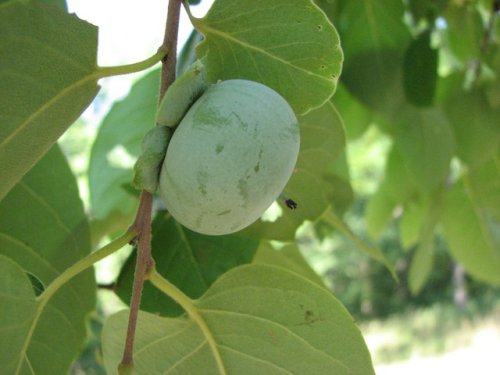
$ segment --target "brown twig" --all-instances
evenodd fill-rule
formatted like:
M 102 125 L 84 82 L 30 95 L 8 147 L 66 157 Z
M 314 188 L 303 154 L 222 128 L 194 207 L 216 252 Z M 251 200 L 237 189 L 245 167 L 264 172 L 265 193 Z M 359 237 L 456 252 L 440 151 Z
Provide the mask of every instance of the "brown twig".
M 139 206 L 133 226 L 139 234 L 136 240 L 137 250 L 137 257 L 132 294 L 130 305 L 130 311 L 124 351 L 122 360 L 119 366 L 119 372 L 123 374 L 131 373 L 133 368 L 133 350 L 137 321 L 144 282 L 149 272 L 154 266 L 154 261 L 151 255 L 151 236 L 152 194 L 143 190 L 141 194 Z M 162 61 L 163 62 L 160 85 L 160 101 L 170 84 L 175 80 L 176 57 L 176 53 L 181 4 L 181 0 L 169 0 L 166 26 L 164 40 L 161 48 L 169 52 Z

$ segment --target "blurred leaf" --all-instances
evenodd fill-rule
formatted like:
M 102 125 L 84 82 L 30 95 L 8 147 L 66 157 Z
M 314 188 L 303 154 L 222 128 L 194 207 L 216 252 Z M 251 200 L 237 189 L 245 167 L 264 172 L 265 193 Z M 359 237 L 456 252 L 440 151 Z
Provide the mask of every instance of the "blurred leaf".
M 0 5 L 0 48 L 2 55 L 0 62 L 0 74 L 2 78 L 0 109 L 0 165 L 2 165 L 2 177 L 0 181 L 0 200 L 37 161 L 46 153 L 59 137 L 78 117 L 93 99 L 98 90 L 96 72 L 97 28 L 52 6 L 16 1 L 12 1 Z
M 301 253 L 296 244 L 289 244 L 278 250 L 274 249 L 269 242 L 262 242 L 257 251 L 253 260 L 252 264 L 264 264 L 282 268 L 295 273 L 322 287 L 327 288 L 321 278 L 311 267 Z
M 302 277 L 279 268 L 261 265 L 250 265 L 236 268 L 225 274 L 213 284 L 203 297 L 196 301 L 194 307 L 204 320 L 219 352 L 227 374 L 273 374 L 277 373 L 322 374 L 326 373 L 367 375 L 374 374 L 369 353 L 358 328 L 354 324 L 352 318 L 338 300 L 325 289 Z M 191 318 L 164 318 L 142 312 L 139 316 L 134 358 L 136 375 L 175 372 L 180 374 L 197 373 L 203 368 L 203 374 L 219 374 L 216 362 L 204 335 Z M 103 338 L 106 367 L 110 375 L 117 374 L 117 364 L 121 358 L 128 317 L 128 311 L 123 311 L 108 319 L 104 329 Z
M 436 189 L 439 185 L 444 183 L 449 171 L 449 166 L 454 150 L 454 138 L 452 132 L 445 116 L 437 109 L 420 110 L 408 107 L 401 115 L 400 122 L 396 142 L 399 151 L 402 156 L 414 183 L 423 193 L 429 193 Z
M 488 212 L 495 216 L 497 220 L 500 220 L 500 158 L 496 157 L 481 165 L 481 167 L 473 170 L 464 176 L 464 183 L 468 192 L 473 199 L 478 208 Z
M 395 203 L 404 203 L 416 194 L 416 188 L 411 175 L 406 167 L 404 159 L 397 147 L 393 147 L 389 153 L 386 166 L 384 181 L 383 180 L 384 189 L 388 192 Z
M 339 84 L 333 100 L 333 102 L 341 115 L 344 122 L 348 139 L 353 140 L 360 137 L 366 130 L 374 119 L 373 113 L 350 94 L 343 84 Z
M 450 251 L 454 258 L 461 263 L 467 272 L 472 276 L 482 281 L 494 284 L 500 284 L 500 239 L 498 235 L 498 229 L 499 223 L 485 210 L 480 208 L 471 198 L 463 183 L 459 182 L 455 185 L 446 198 L 444 211 L 441 223 L 443 227 L 443 233 L 448 243 Z
M 368 106 L 377 110 L 391 113 L 400 106 L 404 96 L 402 85 L 402 65 L 404 53 L 410 40 L 410 34 L 403 21 L 404 7 L 400 0 L 362 0 L 354 1 L 342 0 L 340 13 L 335 24 L 339 27 L 345 59 L 342 77 L 342 81 L 353 95 Z
M 232 268 L 247 263 L 251 262 L 259 244 L 258 240 L 248 238 L 237 233 L 229 235 L 217 236 L 209 236 L 196 233 L 183 227 L 168 214 L 161 211 L 155 218 L 153 226 L 152 253 L 156 263 L 156 267 L 159 272 L 191 298 L 199 298 L 218 277 Z M 141 304 L 141 309 L 166 316 L 179 316 L 183 310 L 176 303 L 150 284 L 145 284 Z M 134 251 L 124 265 L 121 271 L 117 282 L 116 291 L 122 300 L 128 304 L 134 276 L 136 254 Z
M 414 199 L 416 200 L 411 200 L 405 203 L 403 215 L 400 221 L 400 235 L 401 243 L 404 248 L 409 248 L 418 242 L 419 233 L 425 217 L 426 212 L 428 208 L 427 202 L 425 202 L 421 199 Z
M 435 228 L 441 217 L 443 209 L 442 200 L 443 191 L 438 191 L 429 198 L 429 203 L 426 208 L 424 219 L 422 223 L 419 227 L 418 244 L 411 262 L 409 271 L 408 280 L 410 290 L 413 295 L 418 294 L 426 284 L 431 274 L 434 262 L 434 244 Z
M 298 205 L 297 209 L 293 210 L 283 207 L 284 213 L 274 222 L 258 221 L 244 231 L 250 235 L 268 239 L 274 239 L 284 241 L 294 241 L 296 229 L 306 220 L 314 221 L 319 218 L 331 202 L 330 195 L 336 188 L 331 179 L 330 165 L 342 154 L 345 146 L 345 132 L 342 120 L 333 104 L 329 101 L 319 108 L 312 110 L 308 114 L 298 117 L 301 130 L 301 146 L 297 163 L 293 174 L 284 190 L 285 195 L 295 201 Z
M 426 31 L 420 35 L 409 45 L 404 58 L 404 80 L 403 80 L 406 97 L 412 104 L 423 107 L 433 105 L 437 79 L 438 53 L 437 49 L 431 47 L 431 31 Z
M 420 242 L 416 249 L 410 264 L 408 279 L 409 289 L 413 295 L 417 295 L 425 285 L 431 273 L 433 267 L 434 253 L 433 241 L 434 237 L 433 231 L 420 238 Z
M 19 263 L 25 271 L 35 275 L 46 287 L 65 270 L 90 252 L 90 239 L 88 223 L 79 197 L 76 182 L 63 155 L 58 147 L 54 146 L 18 183 L 0 203 L 0 253 Z M 21 366 L 19 373 L 42 374 L 62 374 L 68 371 L 69 366 L 78 352 L 86 335 L 85 322 L 88 312 L 94 308 L 95 300 L 95 285 L 92 270 L 88 270 L 73 279 L 61 288 L 46 306 L 34 331 L 26 332 L 24 336 L 17 336 L 19 332 L 3 330 L 0 353 L 10 353 L 8 362 L 11 369 Z M 22 313 L 14 314 L 18 325 L 31 324 L 24 320 Z M 11 352 L 11 342 L 24 342 L 26 346 L 18 347 L 15 353 Z M 3 370 L 6 362 L 1 360 Z M 6 369 L 6 374 L 14 373 Z
M 128 217 L 132 216 L 137 203 L 137 199 L 120 186 L 132 181 L 133 177 L 132 166 L 140 152 L 141 144 L 143 137 L 148 130 L 155 126 L 155 119 L 159 79 L 159 71 L 155 70 L 140 79 L 135 83 L 127 97 L 120 101 L 115 103 L 104 119 L 100 127 L 91 152 L 89 166 L 89 187 L 92 216 L 97 219 L 103 220 L 109 216 L 118 214 Z
M 481 90 L 476 89 L 469 92 L 463 92 L 449 99 L 445 104 L 445 109 L 453 129 L 456 141 L 457 153 L 460 158 L 466 163 L 472 167 L 477 166 L 493 156 L 500 146 L 500 107 L 495 109 L 491 108 L 488 103 L 485 93 Z
M 208 78 L 212 81 L 240 78 L 260 82 L 274 89 L 286 99 L 297 114 L 302 114 L 325 103 L 333 94 L 340 74 L 343 59 L 338 34 L 323 12 L 308 0 L 251 0 L 217 0 L 204 18 L 192 20 L 195 27 L 204 34 L 205 38 L 198 51 L 199 58 L 207 53 Z
M 378 247 L 372 246 L 367 243 L 354 233 L 350 227 L 339 217 L 332 212 L 329 212 L 322 218 L 331 224 L 335 228 L 350 239 L 354 243 L 358 249 L 373 259 L 385 265 L 385 266 L 391 274 L 394 279 L 398 281 L 398 277 L 393 264 Z
M 390 194 L 387 190 L 386 185 L 382 184 L 376 192 L 376 193 L 371 196 L 366 207 L 365 214 L 366 228 L 368 233 L 373 239 L 378 240 L 391 220 L 393 211 L 396 205 Z
M 408 0 L 408 7 L 413 17 L 417 22 L 421 19 L 427 19 L 431 22 L 439 15 L 441 11 L 447 7 L 449 0 Z
M 447 8 L 443 15 L 446 21 L 447 27 L 443 29 L 445 43 L 451 52 L 460 62 L 466 66 L 470 59 L 477 58 L 481 55 L 480 48 L 483 37 L 483 23 L 480 15 L 476 8 L 467 4 L 454 3 L 452 2 Z

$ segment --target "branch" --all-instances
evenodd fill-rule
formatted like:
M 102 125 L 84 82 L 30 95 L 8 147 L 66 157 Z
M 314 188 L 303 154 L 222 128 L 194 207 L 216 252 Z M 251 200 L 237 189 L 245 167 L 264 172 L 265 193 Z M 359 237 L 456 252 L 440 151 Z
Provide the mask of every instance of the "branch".
M 124 351 L 121 363 L 118 368 L 119 374 L 127 374 L 132 373 L 133 367 L 133 349 L 136 327 L 144 281 L 151 269 L 154 269 L 154 261 L 151 255 L 151 227 L 152 205 L 152 194 L 144 190 L 141 193 L 139 206 L 135 220 L 132 226 L 138 233 L 137 242 L 137 257 L 131 301 L 130 306 L 130 312 Z M 163 63 L 161 75 L 159 99 L 161 99 L 170 85 L 175 79 L 176 57 L 176 53 L 179 23 L 180 16 L 181 0 L 169 0 L 167 19 L 164 40 L 160 50 L 170 51 L 162 60 Z

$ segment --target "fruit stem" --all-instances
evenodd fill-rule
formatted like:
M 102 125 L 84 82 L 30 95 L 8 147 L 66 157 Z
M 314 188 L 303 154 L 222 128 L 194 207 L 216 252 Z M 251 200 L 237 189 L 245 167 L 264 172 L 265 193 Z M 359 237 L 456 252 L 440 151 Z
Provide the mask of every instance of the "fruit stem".
M 217 344 L 213 335 L 200 312 L 191 299 L 173 284 L 166 279 L 153 268 L 150 273 L 149 279 L 152 284 L 176 302 L 184 309 L 192 320 L 197 324 L 208 343 L 213 354 L 220 374 L 225 375 L 227 374 Z
M 123 356 L 118 368 L 119 374 L 125 374 L 133 371 L 133 348 L 138 315 L 144 282 L 150 270 L 154 268 L 154 261 L 151 255 L 151 238 L 152 194 L 142 189 L 138 210 L 132 227 L 139 233 L 137 239 L 137 257 L 130 308 L 128 325 Z M 161 50 L 170 52 L 161 59 L 163 63 L 160 80 L 159 102 L 161 100 L 169 86 L 175 79 L 177 41 L 181 6 L 181 0 L 170 0 L 168 4 L 167 19 L 163 43 L 160 49 Z

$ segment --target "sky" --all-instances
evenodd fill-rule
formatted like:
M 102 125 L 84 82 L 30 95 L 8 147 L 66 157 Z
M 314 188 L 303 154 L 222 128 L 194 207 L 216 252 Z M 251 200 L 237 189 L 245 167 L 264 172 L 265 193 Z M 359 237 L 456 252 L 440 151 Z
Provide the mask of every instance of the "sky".
M 67 0 L 68 11 L 75 14 L 80 18 L 98 27 L 98 65 L 103 66 L 110 66 L 128 64 L 143 60 L 154 54 L 162 43 L 165 25 L 168 4 L 168 0 Z M 136 75 L 130 75 L 101 79 L 100 84 L 106 95 L 108 104 L 126 95 Z M 180 50 L 192 30 L 192 27 L 186 12 L 182 9 L 179 32 L 179 39 L 178 46 Z M 192 13 L 197 17 L 202 17 L 208 10 L 214 0 L 203 0 L 199 5 L 191 7 Z M 92 104 L 83 116 L 87 119 L 97 121 L 92 115 L 96 113 L 95 108 Z

